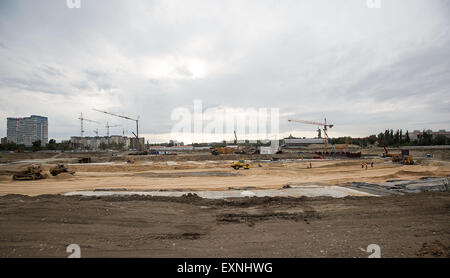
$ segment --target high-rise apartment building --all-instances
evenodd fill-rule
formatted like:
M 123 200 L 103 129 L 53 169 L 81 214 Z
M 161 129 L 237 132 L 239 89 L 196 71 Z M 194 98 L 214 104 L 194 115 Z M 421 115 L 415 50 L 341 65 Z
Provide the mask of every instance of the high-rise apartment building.
M 31 115 L 30 117 L 20 118 L 7 118 L 7 141 L 12 142 L 18 144 L 22 144 L 26 146 L 32 146 L 33 142 L 41 140 L 41 146 L 45 146 L 48 141 L 48 119 L 49 118 L 35 115 Z

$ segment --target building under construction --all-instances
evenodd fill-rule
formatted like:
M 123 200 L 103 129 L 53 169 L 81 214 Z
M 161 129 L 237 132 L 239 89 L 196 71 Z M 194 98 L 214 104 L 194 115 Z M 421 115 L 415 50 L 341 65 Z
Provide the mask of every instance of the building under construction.
M 102 136 L 86 137 L 72 136 L 70 140 L 71 146 L 75 149 L 82 149 L 97 150 L 101 149 L 102 145 L 108 146 L 109 145 L 113 145 L 122 146 L 122 148 L 126 150 L 133 149 L 138 149 L 139 144 L 144 145 L 144 138 L 139 138 L 139 142 L 134 136 L 130 138 L 125 136 L 114 135 L 112 136 Z

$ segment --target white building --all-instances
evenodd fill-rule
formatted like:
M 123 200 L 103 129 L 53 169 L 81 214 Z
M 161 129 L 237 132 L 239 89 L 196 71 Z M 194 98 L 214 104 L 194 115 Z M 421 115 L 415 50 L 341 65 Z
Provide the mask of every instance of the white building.
M 18 144 L 22 144 L 26 146 L 32 146 L 33 142 L 41 140 L 41 146 L 45 146 L 48 142 L 48 118 L 36 115 L 31 115 L 30 117 L 20 118 L 7 118 L 7 141 L 12 142 Z
M 293 138 L 295 139 L 285 138 L 287 139 L 283 139 L 283 144 L 282 142 L 283 147 L 289 148 L 293 148 L 297 147 L 306 146 L 313 144 L 324 144 L 324 139 L 322 138 Z
M 103 143 L 104 144 L 123 144 L 124 148 L 124 149 L 128 149 L 132 143 L 130 139 L 132 139 L 124 136 L 119 136 L 116 135 L 112 136 L 108 136 L 110 137 L 105 136 L 85 137 L 77 137 L 75 136 L 71 137 L 70 142 L 74 148 L 79 149 L 87 149 L 96 150 L 100 149 L 100 145 Z
M 438 135 L 444 135 L 449 138 L 450 138 L 450 131 L 446 131 L 445 129 L 442 129 L 438 131 L 426 130 L 425 132 L 429 134 L 431 134 L 433 139 Z M 415 130 L 414 131 L 409 133 L 410 140 L 415 141 L 419 139 L 423 134 L 423 131 Z

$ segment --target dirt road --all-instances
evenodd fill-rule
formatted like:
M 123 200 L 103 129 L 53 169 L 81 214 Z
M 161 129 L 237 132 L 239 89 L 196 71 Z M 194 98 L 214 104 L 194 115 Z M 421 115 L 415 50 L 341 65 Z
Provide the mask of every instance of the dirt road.
M 67 257 L 66 248 L 70 243 L 80 244 L 82 257 L 366 257 L 371 255 L 364 251 L 369 244 L 379 244 L 382 257 L 449 257 L 450 235 L 450 193 L 420 193 L 401 196 L 329 198 L 243 198 L 230 201 L 202 199 L 192 196 L 178 198 L 133 196 L 125 197 L 80 198 L 55 195 L 32 197 L 13 195 L 0 197 L 0 257 Z

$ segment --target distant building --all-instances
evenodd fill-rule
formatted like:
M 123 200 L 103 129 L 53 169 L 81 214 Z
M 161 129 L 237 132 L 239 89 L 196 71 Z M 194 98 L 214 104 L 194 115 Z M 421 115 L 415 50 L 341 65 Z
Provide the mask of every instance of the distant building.
M 431 134 L 433 139 L 438 135 L 444 135 L 448 138 L 450 138 L 450 131 L 446 131 L 445 129 L 442 129 L 438 131 L 426 130 L 425 132 L 429 134 Z M 415 130 L 414 131 L 409 133 L 410 140 L 414 141 L 418 140 L 422 135 L 423 137 L 423 131 Z
M 184 142 L 182 142 L 175 140 L 170 140 L 169 143 L 169 145 L 174 146 L 184 146 Z
M 18 144 L 22 144 L 26 146 L 32 146 L 33 142 L 41 140 L 41 146 L 45 146 L 48 141 L 48 119 L 49 118 L 35 115 L 31 115 L 30 117 L 20 118 L 7 118 L 7 141 Z
M 285 138 L 287 139 L 283 139 L 282 145 L 287 148 L 293 148 L 297 147 L 306 146 L 313 144 L 324 144 L 324 139 L 318 138 L 303 138 L 293 139 Z
M 139 150 L 139 144 L 142 147 L 144 147 L 145 142 L 145 138 L 141 137 L 142 138 L 131 137 L 133 138 L 129 138 L 129 149 Z
M 278 150 L 274 148 L 270 147 L 266 147 L 262 146 L 261 148 L 260 146 L 260 154 L 275 154 Z
M 123 144 L 124 148 L 128 149 L 130 145 L 130 138 L 123 136 L 119 136 L 113 135 L 115 136 L 108 136 L 110 137 L 105 136 L 85 137 L 72 136 L 70 140 L 70 143 L 74 149 L 87 149 L 96 150 L 100 149 L 100 145 L 103 143 L 104 144 Z

